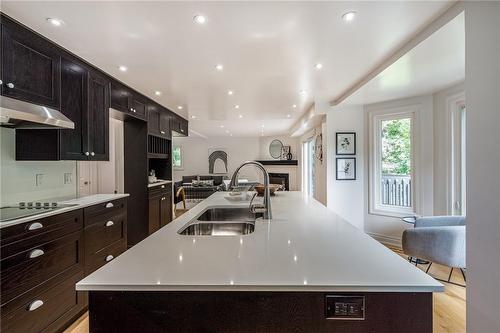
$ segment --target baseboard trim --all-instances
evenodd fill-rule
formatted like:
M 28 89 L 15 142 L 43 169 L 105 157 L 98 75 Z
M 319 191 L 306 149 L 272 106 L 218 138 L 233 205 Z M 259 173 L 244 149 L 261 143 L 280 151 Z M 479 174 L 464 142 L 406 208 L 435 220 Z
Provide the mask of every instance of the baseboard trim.
M 402 243 L 400 238 L 391 237 L 377 233 L 367 232 L 367 234 L 376 240 L 382 243 L 400 248 L 402 247 Z

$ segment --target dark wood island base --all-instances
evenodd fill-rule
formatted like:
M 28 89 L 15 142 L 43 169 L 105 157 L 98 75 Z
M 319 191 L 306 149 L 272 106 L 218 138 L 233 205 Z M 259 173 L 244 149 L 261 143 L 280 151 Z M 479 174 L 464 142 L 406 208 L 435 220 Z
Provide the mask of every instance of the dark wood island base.
M 187 292 L 151 291 L 89 291 L 90 333 L 105 332 L 146 332 L 150 333 L 163 332 L 188 333 L 221 332 L 240 333 L 247 332 L 294 333 L 304 332 L 311 333 L 334 332 L 432 333 L 432 299 L 431 292 L 415 293 L 410 292 L 358 293 L 292 292 L 259 292 L 247 291 L 216 292 L 192 291 Z

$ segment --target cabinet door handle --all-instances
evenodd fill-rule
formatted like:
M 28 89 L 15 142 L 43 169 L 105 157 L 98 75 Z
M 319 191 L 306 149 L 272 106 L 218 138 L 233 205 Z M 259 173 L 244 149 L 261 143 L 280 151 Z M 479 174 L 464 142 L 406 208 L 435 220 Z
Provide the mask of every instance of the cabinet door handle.
M 167 198 L 163 197 L 161 199 L 162 201 L 166 199 Z
M 160 131 L 161 134 L 165 134 L 165 131 Z
M 162 190 L 164 187 L 165 189 L 165 185 L 161 185 Z
M 87 156 L 89 156 L 90 153 L 88 152 L 83 153 Z
M 34 230 L 38 229 L 43 228 L 43 224 L 39 223 L 40 222 L 37 222 L 33 223 L 28 226 L 28 230 Z
M 33 311 L 37 309 L 43 305 L 45 303 L 41 300 L 36 300 L 31 303 L 30 303 L 28 307 L 28 311 Z
M 108 255 L 108 257 L 107 255 L 105 259 L 106 261 L 107 262 L 108 262 L 114 259 L 114 256 L 112 255 Z
M 0 79 L 0 85 L 4 84 L 3 83 L 3 80 Z
M 111 221 L 107 221 L 105 225 L 107 227 L 113 226 L 114 224 L 114 222 L 110 220 Z
M 9 82 L 8 84 L 7 82 L 7 87 L 11 89 L 14 88 L 14 84 Z
M 181 132 L 184 132 L 184 129 L 181 129 Z
M 109 202 L 105 205 L 105 208 L 110 208 L 114 207 L 113 203 Z
M 91 154 L 90 152 L 91 156 L 95 156 L 95 152 L 91 152 Z
M 32 250 L 29 254 L 29 258 L 31 259 L 44 255 L 45 252 L 41 249 L 36 249 Z

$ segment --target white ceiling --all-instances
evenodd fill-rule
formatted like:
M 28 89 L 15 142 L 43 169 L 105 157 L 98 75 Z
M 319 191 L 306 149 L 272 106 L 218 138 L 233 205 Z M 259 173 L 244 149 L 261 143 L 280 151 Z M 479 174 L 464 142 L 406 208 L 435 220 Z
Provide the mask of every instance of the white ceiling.
M 395 62 L 345 100 L 341 105 L 354 104 L 361 105 L 432 93 L 450 86 L 465 79 L 465 37 L 464 14 L 461 13 Z
M 260 136 L 264 124 L 264 135 L 284 134 L 313 102 L 330 101 L 362 77 L 412 35 L 449 7 L 450 2 L 441 1 L 425 2 L 409 1 L 389 2 L 106 2 L 67 1 L 63 2 L 26 2 L 2 1 L 2 11 L 51 39 L 176 112 L 197 119 L 190 119 L 192 130 L 207 136 Z M 341 18 L 342 14 L 353 9 L 359 13 L 353 22 L 346 23 Z M 66 25 L 57 28 L 45 22 L 48 17 L 62 18 Z M 205 25 L 194 25 L 192 17 L 200 13 L 208 17 Z M 324 66 L 322 70 L 315 70 L 314 65 L 320 61 Z M 128 71 L 124 73 L 118 70 L 119 65 L 127 65 Z M 224 65 L 224 71 L 216 71 L 214 67 L 219 63 Z M 299 90 L 307 90 L 306 97 L 300 97 Z M 226 95 L 229 88 L 235 92 L 233 96 Z M 153 95 L 156 90 L 162 91 L 161 97 Z M 185 109 L 178 111 L 176 105 L 182 105 Z M 235 103 L 241 106 L 237 111 L 234 107 Z

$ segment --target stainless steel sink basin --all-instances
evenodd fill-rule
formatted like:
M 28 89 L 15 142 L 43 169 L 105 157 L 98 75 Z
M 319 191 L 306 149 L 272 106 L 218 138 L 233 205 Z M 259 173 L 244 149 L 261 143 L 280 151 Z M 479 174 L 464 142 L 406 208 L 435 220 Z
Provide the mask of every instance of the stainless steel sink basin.
M 248 208 L 210 208 L 206 210 L 193 222 L 188 224 L 177 232 L 182 235 L 196 235 L 219 236 L 233 236 L 251 234 L 255 228 L 255 220 L 263 215 L 260 214 L 251 213 Z

